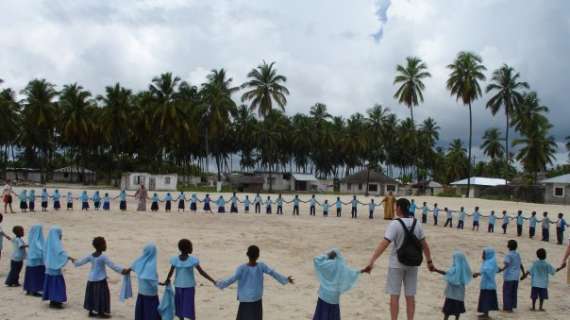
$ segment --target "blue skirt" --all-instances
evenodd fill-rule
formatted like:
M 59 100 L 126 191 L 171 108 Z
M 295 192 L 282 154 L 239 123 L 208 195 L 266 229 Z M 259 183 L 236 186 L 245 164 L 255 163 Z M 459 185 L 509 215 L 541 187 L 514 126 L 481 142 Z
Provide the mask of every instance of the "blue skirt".
M 166 201 L 165 206 L 165 211 L 170 211 L 171 209 L 171 201 Z
M 138 294 L 135 308 L 135 320 L 160 320 L 161 318 L 158 312 L 159 300 L 158 296 L 147 296 Z
M 313 315 L 313 320 L 341 320 L 340 309 L 340 304 L 330 304 L 326 302 L 319 298 L 317 304 L 314 316 Z
M 158 202 L 152 202 L 151 205 L 151 211 L 158 211 L 159 209 L 159 207 Z
M 197 210 L 197 206 L 196 203 L 191 203 L 190 205 L 190 209 L 191 211 L 195 211 Z
M 104 202 L 103 205 L 103 210 L 107 211 L 110 210 L 110 203 L 108 202 Z
M 73 209 L 73 202 L 67 202 L 67 209 Z
M 119 207 L 121 211 L 125 211 L 127 209 L 127 205 L 126 201 L 120 201 Z
M 211 208 L 209 203 L 205 203 L 203 209 L 205 211 L 211 211 Z
M 178 203 L 178 209 L 183 209 L 184 211 L 185 207 L 185 203 L 184 200 L 179 200 Z
M 62 275 L 55 276 L 46 274 L 45 276 L 43 290 L 43 300 L 48 300 L 51 302 L 62 303 L 67 301 L 65 280 Z
M 237 315 L 236 320 L 262 320 L 263 314 L 262 299 L 254 302 L 240 302 Z
M 225 213 L 225 207 L 221 206 L 219 207 L 218 208 L 218 213 Z
M 89 209 L 89 203 L 87 202 L 82 202 L 82 210 L 86 210 Z
M 60 201 L 54 201 L 53 205 L 54 209 L 58 210 L 59 208 L 60 210 L 61 204 L 60 206 Z
M 100 315 L 110 313 L 110 294 L 108 284 L 106 279 L 94 282 L 89 280 L 87 283 L 84 301 L 84 309 L 90 312 L 95 312 Z
M 100 201 L 94 201 L 94 207 L 95 209 L 99 209 L 100 207 Z
M 42 264 L 41 266 L 26 267 L 25 271 L 24 284 L 24 290 L 30 294 L 42 292 L 44 284 L 45 278 L 45 268 Z
M 35 203 L 34 201 L 30 201 L 28 206 L 30 211 L 33 211 L 35 208 Z
M 177 317 L 182 318 L 188 318 L 194 320 L 196 319 L 195 314 L 195 287 L 185 288 L 181 288 L 175 287 L 175 313 Z
M 461 314 L 466 312 L 465 305 L 464 301 L 462 301 L 446 298 L 442 311 L 445 315 L 449 316 L 451 315 L 458 316 Z
M 498 305 L 498 301 L 497 294 L 496 290 L 480 290 L 479 300 L 478 307 L 477 311 L 481 313 L 486 313 L 490 311 L 495 311 L 499 310 Z
M 27 202 L 25 201 L 21 201 L 20 204 L 20 209 L 23 210 L 27 209 L 28 207 Z

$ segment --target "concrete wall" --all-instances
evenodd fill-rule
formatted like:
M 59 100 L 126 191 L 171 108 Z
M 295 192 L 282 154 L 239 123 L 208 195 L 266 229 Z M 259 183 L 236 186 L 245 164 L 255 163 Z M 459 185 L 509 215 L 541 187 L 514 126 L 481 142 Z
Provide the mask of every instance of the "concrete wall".
M 392 184 L 383 184 L 371 182 L 369 188 L 369 195 L 379 196 L 387 194 L 391 190 L 393 190 L 394 194 L 398 194 L 399 190 L 398 185 Z M 358 184 L 354 184 L 340 183 L 340 192 L 344 193 L 355 194 L 366 194 L 366 183 Z
M 546 184 L 544 194 L 545 203 L 550 204 L 559 204 L 570 205 L 570 184 Z M 555 188 L 562 188 L 564 196 L 555 196 Z
M 152 175 L 147 173 L 142 173 L 134 172 L 123 175 L 121 182 L 121 188 L 128 190 L 137 190 L 140 183 L 143 183 L 149 191 L 173 191 L 177 190 L 177 174 L 156 175 Z

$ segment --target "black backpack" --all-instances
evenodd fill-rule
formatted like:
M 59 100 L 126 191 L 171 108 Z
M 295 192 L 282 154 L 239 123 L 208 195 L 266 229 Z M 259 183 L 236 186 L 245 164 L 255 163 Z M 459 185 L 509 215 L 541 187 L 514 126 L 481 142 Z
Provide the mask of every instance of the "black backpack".
M 403 227 L 405 233 L 405 237 L 403 242 L 401 246 L 397 251 L 397 256 L 400 263 L 406 266 L 420 266 L 423 260 L 423 246 L 421 242 L 414 233 L 414 231 L 417 221 L 415 218 L 409 231 L 404 222 L 400 219 L 397 219 Z

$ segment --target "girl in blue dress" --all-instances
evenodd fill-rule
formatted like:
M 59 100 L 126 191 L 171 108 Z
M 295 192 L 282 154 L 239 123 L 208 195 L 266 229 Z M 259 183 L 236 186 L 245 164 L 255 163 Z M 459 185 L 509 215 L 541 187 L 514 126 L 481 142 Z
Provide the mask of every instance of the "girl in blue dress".
M 185 209 L 185 197 L 184 192 L 180 192 L 177 198 L 178 206 L 178 212 L 180 212 L 182 210 L 183 213 Z
M 41 204 L 42 212 L 46 212 L 48 207 L 48 202 L 49 196 L 47 191 L 45 188 L 42 190 L 41 197 Z
M 159 320 L 161 319 L 157 309 L 159 305 L 158 288 L 157 259 L 157 247 L 153 244 L 147 244 L 144 248 L 141 256 L 132 263 L 131 270 L 136 273 L 138 282 L 138 288 L 139 292 L 137 298 L 135 309 L 135 320 Z
M 150 208 L 152 212 L 157 212 L 159 209 L 159 198 L 157 193 L 154 193 L 152 197 L 151 198 L 151 208 Z
M 31 189 L 28 196 L 28 208 L 30 212 L 34 212 L 35 210 L 35 190 Z
M 61 201 L 60 203 L 61 196 L 59 192 L 60 191 L 56 189 L 52 195 L 53 203 L 53 207 L 55 211 L 58 211 L 61 207 Z
M 40 296 L 43 289 L 45 277 L 44 255 L 45 243 L 43 232 L 43 228 L 41 224 L 37 224 L 32 226 L 28 234 L 28 250 L 26 260 L 26 266 L 24 278 L 24 291 L 29 295 L 36 296 Z
M 79 199 L 82 205 L 81 208 L 82 211 L 87 211 L 89 208 L 89 196 L 88 196 L 86 191 L 83 191 L 80 196 Z
M 45 257 L 45 277 L 43 289 L 43 301 L 50 301 L 50 308 L 60 309 L 63 307 L 63 303 L 67 301 L 66 286 L 62 271 L 63 267 L 70 261 L 74 262 L 74 259 L 69 256 L 62 246 L 62 229 L 58 226 L 54 226 L 49 230 L 46 242 Z
M 101 201 L 100 192 L 98 191 L 96 191 L 93 196 L 92 198 L 92 202 L 93 200 L 95 210 L 98 211 L 100 207 Z
M 165 212 L 171 212 L 172 202 L 173 198 L 170 192 L 167 192 L 163 199 L 163 200 L 165 203 Z
M 109 211 L 110 209 L 110 201 L 111 201 L 110 197 L 108 193 L 105 193 L 103 199 L 103 210 L 105 211 Z
M 73 197 L 72 192 L 68 192 L 66 198 L 66 204 L 67 202 L 66 208 L 68 211 L 73 209 Z
M 126 202 L 127 195 L 125 190 L 123 188 L 119 194 L 118 199 L 119 197 L 119 209 L 122 211 L 126 211 L 127 209 L 127 200 Z

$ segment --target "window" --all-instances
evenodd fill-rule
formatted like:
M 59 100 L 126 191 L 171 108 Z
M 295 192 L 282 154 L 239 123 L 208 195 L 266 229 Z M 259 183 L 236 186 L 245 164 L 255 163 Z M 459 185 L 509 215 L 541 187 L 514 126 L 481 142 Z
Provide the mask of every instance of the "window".
M 347 186 L 348 191 L 351 191 L 352 189 L 352 184 L 348 183 Z
M 358 189 L 360 191 L 362 191 L 363 185 L 361 184 L 359 184 Z
M 565 196 L 564 187 L 554 187 L 554 191 L 553 193 L 554 197 L 563 197 Z
M 372 192 L 378 192 L 378 184 L 369 184 L 369 191 Z
M 164 180 L 164 184 L 166 185 L 170 185 L 171 183 L 171 177 L 165 177 Z
M 394 185 L 386 185 L 386 191 L 389 192 L 395 192 L 396 190 L 396 186 Z
M 136 185 L 145 184 L 145 177 L 141 175 L 137 176 L 135 176 L 135 183 Z

